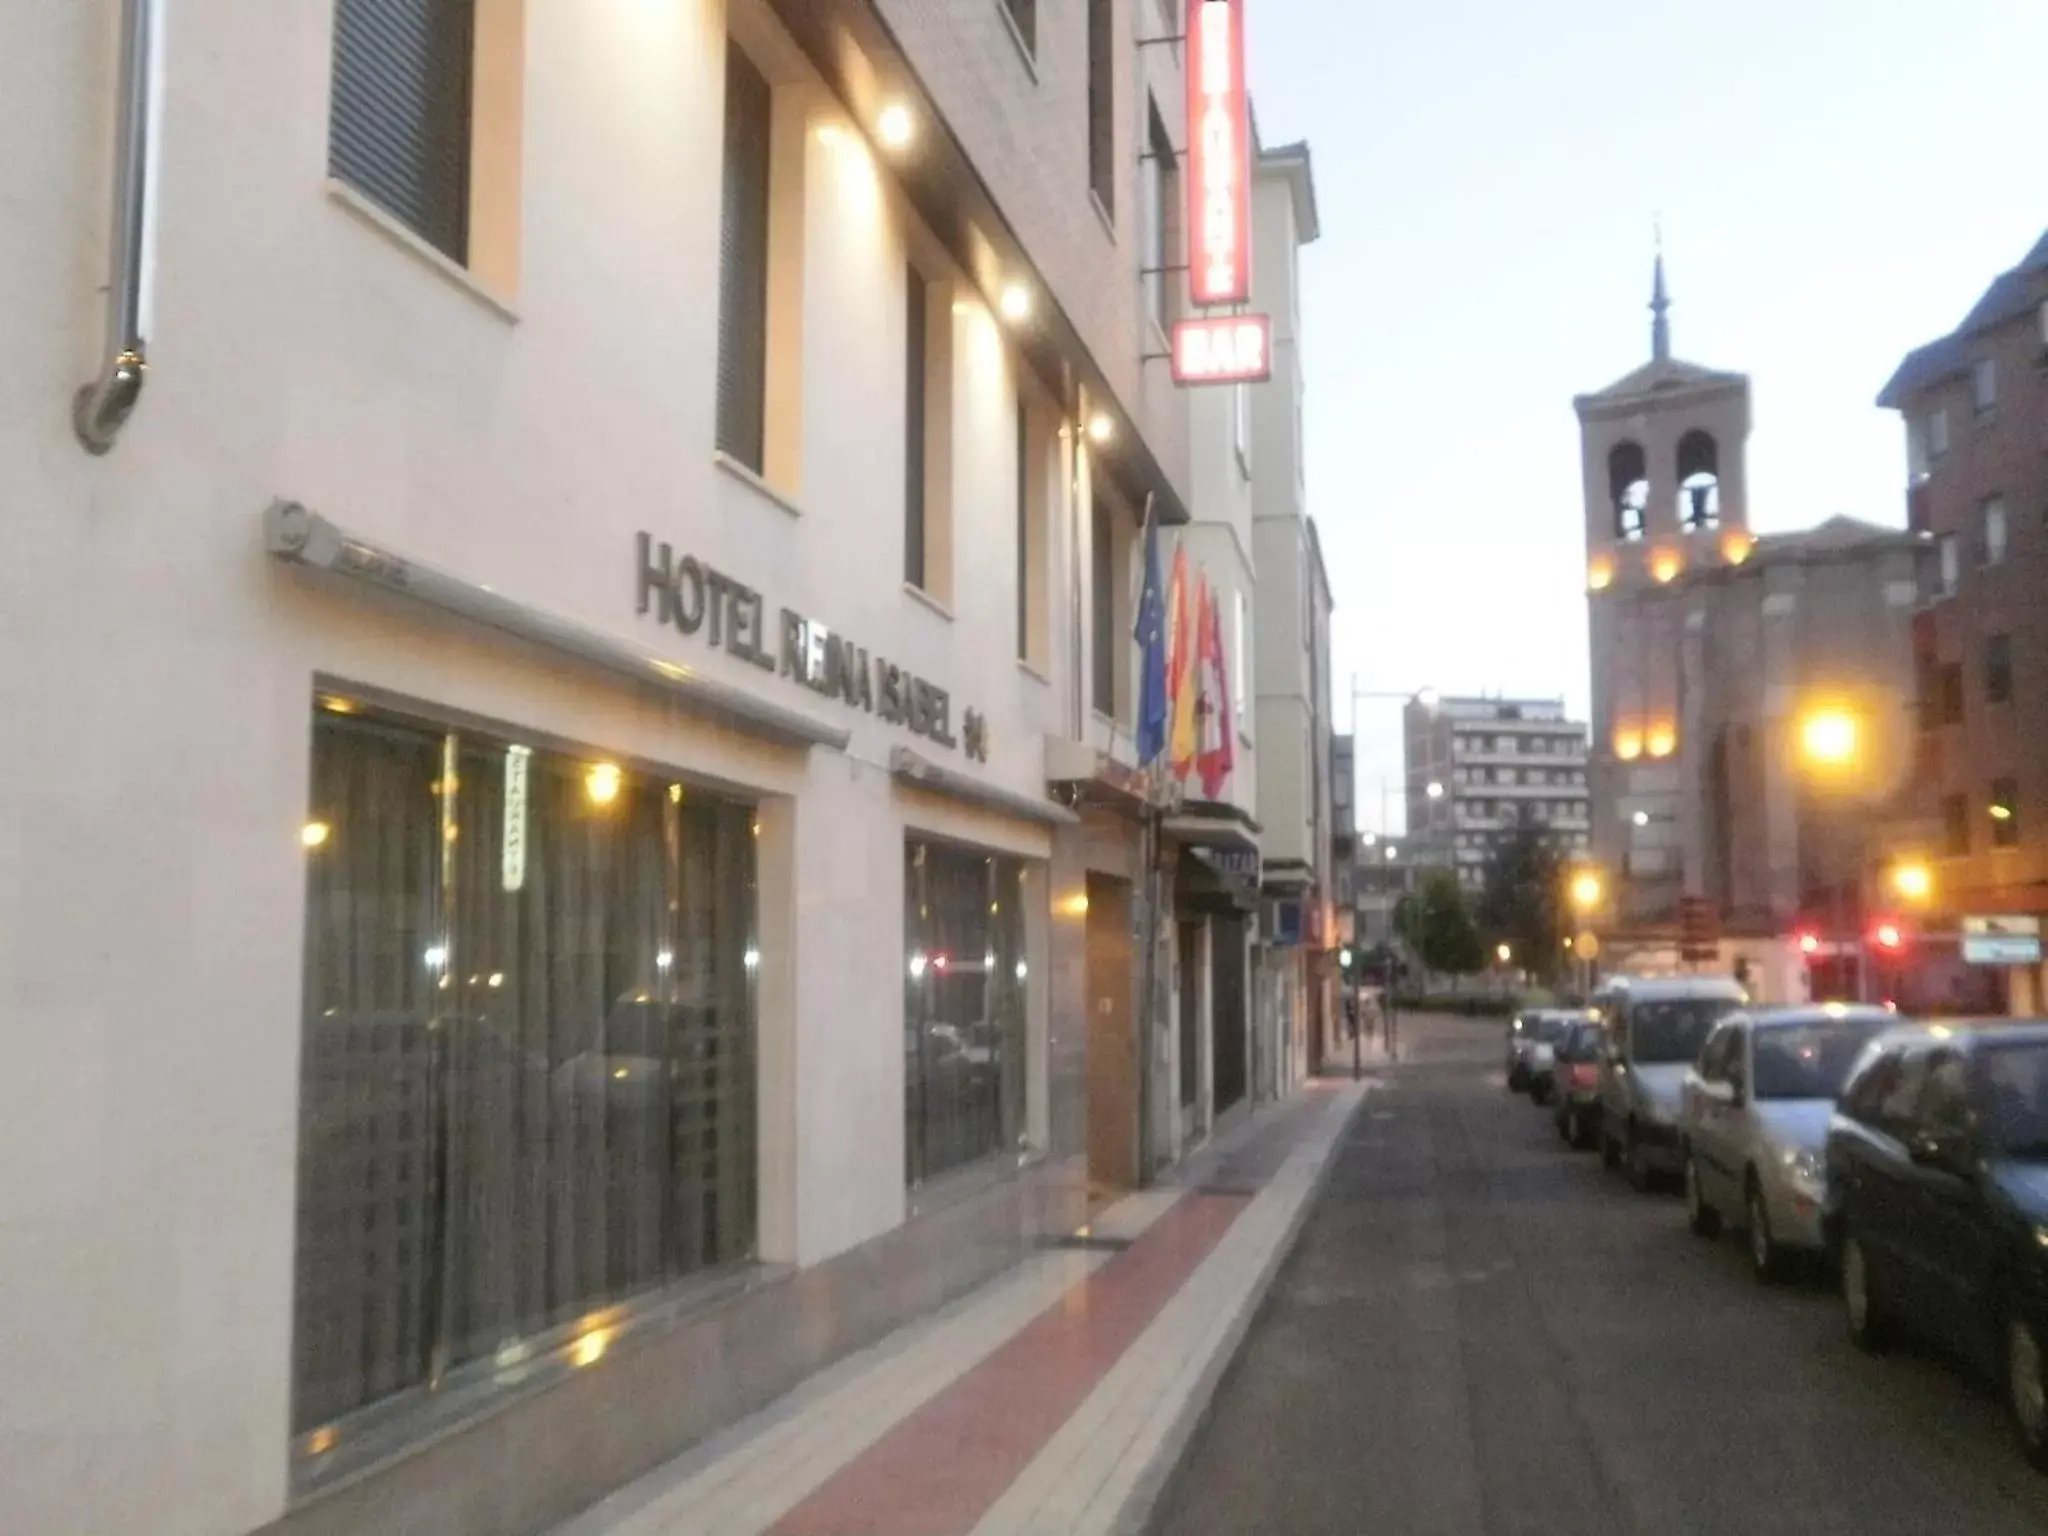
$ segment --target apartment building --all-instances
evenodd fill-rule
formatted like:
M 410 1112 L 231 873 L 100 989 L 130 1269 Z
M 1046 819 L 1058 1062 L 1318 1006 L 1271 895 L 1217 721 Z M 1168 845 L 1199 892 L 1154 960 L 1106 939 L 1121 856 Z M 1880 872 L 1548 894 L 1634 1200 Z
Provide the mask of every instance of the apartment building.
M 1272 377 L 1251 390 L 1252 550 L 1258 580 L 1255 713 L 1261 765 L 1258 784 L 1267 921 L 1262 934 L 1255 1070 L 1262 1092 L 1279 1092 L 1311 1068 L 1311 1053 L 1335 1007 L 1337 946 L 1332 861 L 1330 582 L 1309 505 L 1302 448 L 1306 379 L 1301 341 L 1301 251 L 1320 237 L 1312 159 L 1306 144 L 1258 149 L 1253 196 L 1255 242 L 1254 307 L 1273 318 Z
M 1525 828 L 1535 828 L 1566 859 L 1585 857 L 1590 847 L 1590 794 L 1587 777 L 1588 748 L 1586 724 L 1568 719 L 1563 700 L 1436 696 L 1411 700 L 1404 708 L 1404 748 L 1410 851 L 1454 870 L 1463 886 L 1476 894 L 1497 849 Z
M 1189 398 L 1154 360 L 1177 192 L 1166 130 L 1185 92 L 1170 6 L 1105 0 L 729 0 L 600 5 L 493 0 L 333 0 L 231 8 L 85 0 L 28 8 L 0 52 L 0 96 L 40 169 L 12 179 L 0 273 L 0 464 L 13 541 L 0 595 L 0 1018 L 14 1047 L 4 1100 L 0 1530 L 122 1533 L 536 1531 L 1078 1221 L 1088 1188 L 1143 1176 L 1142 1071 L 1176 1071 L 1139 1025 L 1144 786 L 1133 765 L 1133 585 L 1146 513 L 1175 538 L 1195 508 Z M 1248 518 L 1201 504 L 1245 669 Z M 1200 988 L 1245 921 L 1193 945 Z
M 1913 920 L 1930 931 L 1954 933 L 1965 916 L 2040 918 L 2048 913 L 2048 682 L 2048 618 L 2039 599 L 2048 571 L 2048 283 L 2048 234 L 2016 266 L 1996 277 L 1954 331 L 1909 353 L 1882 390 L 1878 403 L 1901 413 L 1906 429 L 1909 526 L 1931 549 L 1912 631 L 1916 740 L 1913 799 L 1933 834 L 1908 851 L 1932 862 L 1931 909 Z M 2032 1014 L 2045 1004 L 2038 965 L 2021 964 L 1962 974 L 1963 1001 Z

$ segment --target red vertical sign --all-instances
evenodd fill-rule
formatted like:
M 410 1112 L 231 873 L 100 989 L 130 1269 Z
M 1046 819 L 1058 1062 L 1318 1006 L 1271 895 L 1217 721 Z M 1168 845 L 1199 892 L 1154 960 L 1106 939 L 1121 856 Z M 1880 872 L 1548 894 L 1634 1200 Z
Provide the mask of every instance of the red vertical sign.
M 1243 0 L 1191 0 L 1187 30 L 1189 262 L 1191 300 L 1198 306 L 1237 304 L 1250 300 L 1250 237 L 1249 128 L 1245 77 Z

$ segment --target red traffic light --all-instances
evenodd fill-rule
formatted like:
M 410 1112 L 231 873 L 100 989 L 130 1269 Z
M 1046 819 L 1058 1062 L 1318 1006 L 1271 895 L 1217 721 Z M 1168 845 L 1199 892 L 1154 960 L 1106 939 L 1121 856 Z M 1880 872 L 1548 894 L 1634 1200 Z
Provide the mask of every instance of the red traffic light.
M 1900 926 L 1896 922 L 1886 921 L 1879 923 L 1872 931 L 1872 941 L 1878 949 L 1888 952 L 1896 952 L 1904 946 L 1905 938 Z
M 1818 952 L 1820 945 L 1819 937 L 1811 931 L 1802 931 L 1796 935 L 1797 947 L 1803 955 L 1812 956 Z

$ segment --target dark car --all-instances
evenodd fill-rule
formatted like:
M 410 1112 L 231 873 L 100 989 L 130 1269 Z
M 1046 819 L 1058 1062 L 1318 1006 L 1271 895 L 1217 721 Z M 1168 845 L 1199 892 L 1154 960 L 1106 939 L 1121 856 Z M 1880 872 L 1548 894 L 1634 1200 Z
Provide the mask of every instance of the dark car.
M 1554 1046 L 1552 1115 L 1560 1137 L 1576 1150 L 1594 1146 L 1598 1135 L 1600 1108 L 1600 1067 L 1604 1052 L 1603 1026 L 1589 1019 L 1573 1023 Z
M 1859 1345 L 1875 1350 L 1895 1330 L 1911 1330 L 1941 1341 L 1976 1363 L 1996 1369 L 2027 1457 L 2048 1469 L 2048 1406 L 2044 1406 L 2043 1348 L 2048 1342 L 2048 1022 L 1982 1021 L 1888 1033 L 1869 1048 L 1845 1084 L 1827 1141 L 1828 1233 L 1839 1245 L 1843 1295 L 1850 1333 Z

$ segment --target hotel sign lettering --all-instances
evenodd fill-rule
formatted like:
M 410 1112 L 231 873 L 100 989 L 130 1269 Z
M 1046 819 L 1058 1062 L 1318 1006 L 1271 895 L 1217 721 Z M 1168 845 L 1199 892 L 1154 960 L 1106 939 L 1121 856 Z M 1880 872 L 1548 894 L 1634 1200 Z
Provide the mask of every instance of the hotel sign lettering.
M 1249 132 L 1245 76 L 1243 0 L 1194 0 L 1188 19 L 1188 95 L 1189 279 L 1192 301 L 1198 306 L 1241 304 L 1250 298 Z
M 988 761 L 987 717 L 972 708 L 962 711 L 956 735 L 949 692 L 788 608 L 780 608 L 774 636 L 770 636 L 767 603 L 762 593 L 687 554 L 678 559 L 670 546 L 643 532 L 637 538 L 637 612 L 688 635 L 704 634 L 709 643 L 766 672 L 777 672 L 818 694 L 858 708 L 978 762 Z

